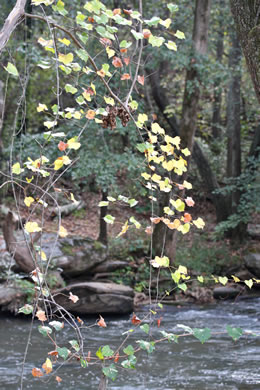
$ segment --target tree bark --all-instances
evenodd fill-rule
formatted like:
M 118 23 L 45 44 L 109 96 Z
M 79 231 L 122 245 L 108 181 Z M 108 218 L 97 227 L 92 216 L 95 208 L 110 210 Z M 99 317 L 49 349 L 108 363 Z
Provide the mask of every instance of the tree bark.
M 105 207 L 100 207 L 100 227 L 99 236 L 98 240 L 104 244 L 107 245 L 107 240 L 108 242 L 107 235 L 107 224 L 104 219 L 105 215 L 106 216 L 108 208 L 106 207 L 108 206 L 103 206 Z M 107 197 L 108 195 L 106 191 L 102 191 L 102 201 L 107 201 Z
M 200 76 L 198 70 L 198 65 L 199 57 L 205 55 L 207 50 L 208 33 L 210 10 L 210 0 L 196 0 L 194 23 L 192 41 L 193 39 L 193 55 L 191 59 L 190 66 L 186 74 L 185 88 L 183 101 L 182 116 L 180 127 L 180 136 L 184 147 L 188 147 L 189 150 L 192 151 L 196 127 L 198 107 L 200 95 Z
M 10 38 L 12 33 L 20 22 L 24 19 L 25 9 L 26 4 L 27 0 L 17 0 L 15 7 L 13 9 L 7 18 L 1 31 L 0 32 L 0 54 L 2 50 L 3 50 Z
M 231 9 L 235 22 L 239 39 L 243 50 L 243 53 L 246 59 L 248 68 L 252 79 L 256 94 L 257 98 L 260 104 L 260 0 L 230 0 Z

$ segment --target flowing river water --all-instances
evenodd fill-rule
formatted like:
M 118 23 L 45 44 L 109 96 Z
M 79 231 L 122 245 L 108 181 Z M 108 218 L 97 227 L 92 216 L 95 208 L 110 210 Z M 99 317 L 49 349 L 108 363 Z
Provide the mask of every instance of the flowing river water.
M 181 337 L 178 344 L 165 342 L 156 345 L 155 351 L 149 355 L 143 351 L 138 354 L 136 370 L 119 369 L 119 373 L 115 382 L 108 381 L 108 390 L 180 390 L 184 389 L 201 390 L 260 390 L 260 336 L 244 335 L 235 343 L 227 334 L 215 335 L 203 345 L 193 337 Z M 236 301 L 227 301 L 214 305 L 201 307 L 196 305 L 178 308 L 173 306 L 164 307 L 163 317 L 160 329 L 156 328 L 152 335 L 155 339 L 161 337 L 160 330 L 165 330 L 169 332 L 177 332 L 176 324 L 181 324 L 195 328 L 209 327 L 212 332 L 224 332 L 227 324 L 233 327 L 240 327 L 245 331 L 252 331 L 260 334 L 260 298 Z M 65 362 L 53 377 L 49 376 L 44 379 L 32 377 L 31 371 L 33 367 L 41 367 L 47 356 L 48 351 L 53 349 L 50 341 L 39 333 L 37 329 L 37 321 L 35 321 L 25 366 L 23 390 L 31 389 L 36 390 L 97 390 L 100 376 L 100 367 L 93 365 L 83 369 L 76 361 Z M 19 390 L 23 358 L 31 322 L 23 318 L 7 317 L 0 313 L 0 390 Z M 94 355 L 99 346 L 108 345 L 114 350 L 123 338 L 122 333 L 133 327 L 129 316 L 121 317 L 113 317 L 105 316 L 108 328 L 100 328 L 96 327 L 86 330 L 86 351 L 91 350 Z M 60 346 L 68 346 L 64 340 L 70 340 L 76 337 L 71 334 L 70 326 L 66 326 L 58 335 L 58 341 Z M 130 336 L 126 345 L 131 344 L 136 347 L 135 340 L 144 339 L 146 335 L 139 329 Z M 62 383 L 55 382 L 55 375 L 62 377 Z M 86 323 L 91 323 L 90 319 L 85 319 Z M 143 312 L 137 313 L 142 318 Z M 55 363 L 54 368 L 59 367 Z

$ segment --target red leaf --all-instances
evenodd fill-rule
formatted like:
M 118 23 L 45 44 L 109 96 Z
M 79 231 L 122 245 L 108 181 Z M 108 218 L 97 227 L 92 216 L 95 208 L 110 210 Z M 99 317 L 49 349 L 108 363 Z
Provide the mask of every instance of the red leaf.
M 58 149 L 61 151 L 65 151 L 67 149 L 68 145 L 69 144 L 62 142 L 64 141 L 60 141 L 58 145 Z
M 110 39 L 106 38 L 100 38 L 99 40 L 102 45 L 107 46 L 112 46 L 112 41 Z
M 123 53 L 127 53 L 127 48 L 124 48 L 120 49 L 120 52 Z
M 123 67 L 123 64 L 120 58 L 118 57 L 114 57 L 112 63 L 114 67 L 119 68 Z
M 97 321 L 97 325 L 104 328 L 107 327 L 107 326 L 103 317 L 100 315 L 100 318 L 98 322 Z
M 135 314 L 134 312 L 131 320 L 132 324 L 137 325 L 141 323 L 141 321 Z
M 119 8 L 117 8 L 113 10 L 113 14 L 116 15 L 120 15 L 121 13 L 121 9 Z
M 54 350 L 49 352 L 48 351 L 48 355 L 57 357 L 58 356 L 58 352 Z
M 55 377 L 55 378 L 58 383 L 60 383 L 62 380 L 63 379 L 58 376 Z
M 92 17 L 88 17 L 88 21 L 91 23 L 94 23 L 94 18 Z
M 133 11 L 131 10 L 129 10 L 123 9 L 123 12 L 127 15 L 131 15 Z
M 144 39 L 148 39 L 151 35 L 151 31 L 148 29 L 144 29 L 143 32 Z
M 157 318 L 157 323 L 158 329 L 160 327 L 162 318 L 161 316 L 158 320 Z
M 151 222 L 155 224 L 158 224 L 161 220 L 161 218 L 159 217 L 150 217 Z
M 114 362 L 117 363 L 119 359 L 119 352 L 117 352 L 114 359 Z
M 144 76 L 142 76 L 138 75 L 137 81 L 142 85 L 144 85 Z

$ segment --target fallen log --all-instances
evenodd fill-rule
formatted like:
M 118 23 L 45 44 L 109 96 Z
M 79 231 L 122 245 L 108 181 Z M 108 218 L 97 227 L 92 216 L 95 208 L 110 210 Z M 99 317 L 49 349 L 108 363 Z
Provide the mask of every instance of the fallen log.
M 76 201 L 70 204 L 58 207 L 56 207 L 51 210 L 50 219 L 52 219 L 59 215 L 59 214 L 63 216 L 67 216 L 73 212 L 73 211 L 81 209 L 86 206 L 85 202 L 83 201 Z

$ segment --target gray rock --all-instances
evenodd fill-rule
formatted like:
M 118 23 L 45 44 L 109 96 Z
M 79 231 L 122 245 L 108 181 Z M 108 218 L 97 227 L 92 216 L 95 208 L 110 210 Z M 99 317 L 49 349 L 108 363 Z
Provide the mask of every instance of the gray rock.
M 259 278 L 260 276 L 260 254 L 258 253 L 250 253 L 244 257 L 246 267 L 252 274 Z
M 259 239 L 260 237 L 260 224 L 249 224 L 247 230 L 249 235 L 253 238 Z
M 107 247 L 101 243 L 90 238 L 75 237 L 56 240 L 56 235 L 52 234 L 44 234 L 41 242 L 42 250 L 46 253 L 47 257 L 52 256 L 52 264 L 59 268 L 61 268 L 65 277 L 72 277 L 86 274 L 93 268 L 106 260 L 107 256 Z
M 117 260 L 108 260 L 91 269 L 91 272 L 94 273 L 105 273 L 112 272 L 116 270 L 125 268 L 128 264 L 128 262 Z
M 217 287 L 213 289 L 213 297 L 216 299 L 229 299 L 234 298 L 241 293 L 241 290 L 238 288 L 230 287 L 226 287 L 222 286 L 224 287 Z
M 2 273 L 3 274 L 8 274 L 9 271 L 15 269 L 13 268 L 17 268 L 16 263 L 12 256 L 9 252 L 5 251 L 1 253 L 0 254 L 0 277 Z
M 67 310 L 81 315 L 86 314 L 112 313 L 119 314 L 128 313 L 133 311 L 134 295 L 133 289 L 127 286 L 120 285 L 113 283 L 85 282 L 83 283 L 76 283 L 65 288 L 57 290 L 54 294 L 54 298 L 56 302 Z M 80 298 L 75 304 L 69 298 L 69 291 Z
M 16 286 L 7 286 L 6 284 L 2 284 L 1 286 L 0 284 L 0 309 L 4 311 L 17 312 L 20 307 L 24 304 L 26 298 L 26 294 L 20 287 Z

